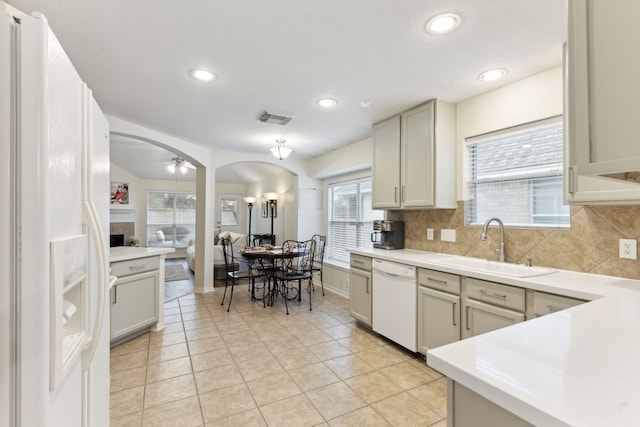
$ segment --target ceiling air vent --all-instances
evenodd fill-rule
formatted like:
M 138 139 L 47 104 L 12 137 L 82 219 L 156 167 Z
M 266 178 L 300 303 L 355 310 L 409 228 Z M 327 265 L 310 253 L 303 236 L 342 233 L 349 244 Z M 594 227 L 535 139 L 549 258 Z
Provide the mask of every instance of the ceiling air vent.
M 286 125 L 292 118 L 290 117 L 279 115 L 269 113 L 265 111 L 258 118 L 259 121 L 266 123 L 284 125 Z

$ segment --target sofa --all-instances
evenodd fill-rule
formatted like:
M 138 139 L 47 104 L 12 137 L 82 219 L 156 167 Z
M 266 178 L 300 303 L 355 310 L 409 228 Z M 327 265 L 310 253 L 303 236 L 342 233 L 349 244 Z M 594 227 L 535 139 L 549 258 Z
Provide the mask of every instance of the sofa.
M 246 245 L 246 234 L 242 234 L 233 232 L 216 230 L 214 234 L 214 263 L 214 279 L 223 279 L 225 276 L 225 269 L 223 252 L 220 240 L 223 238 L 227 238 L 231 240 L 235 253 Z M 191 239 L 186 250 L 186 259 L 190 269 L 193 271 L 195 270 L 195 261 L 196 257 L 195 246 L 195 240 Z

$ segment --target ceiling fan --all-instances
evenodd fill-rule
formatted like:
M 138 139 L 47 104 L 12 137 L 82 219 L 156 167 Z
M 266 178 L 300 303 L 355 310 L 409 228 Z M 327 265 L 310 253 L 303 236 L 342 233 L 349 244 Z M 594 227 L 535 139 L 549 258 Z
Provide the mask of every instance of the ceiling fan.
M 196 169 L 196 167 L 186 160 L 179 156 L 175 156 L 177 157 L 172 158 L 170 162 L 166 163 L 159 163 L 167 166 L 168 171 L 175 174 L 178 170 L 185 175 L 189 169 Z

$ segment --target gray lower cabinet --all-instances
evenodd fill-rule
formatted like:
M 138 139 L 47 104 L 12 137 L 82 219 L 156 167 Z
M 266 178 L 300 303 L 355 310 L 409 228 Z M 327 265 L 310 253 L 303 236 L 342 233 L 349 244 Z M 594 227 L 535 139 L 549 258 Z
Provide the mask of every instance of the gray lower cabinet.
M 460 290 L 460 276 L 426 269 L 418 269 L 418 325 L 417 329 L 418 335 L 418 352 L 425 354 L 430 349 L 457 341 L 461 339 L 460 316 L 461 303 Z
M 525 289 L 471 278 L 463 277 L 464 309 L 462 315 L 463 319 L 462 338 L 466 338 L 478 335 L 515 324 L 525 320 Z
M 110 292 L 111 304 L 110 318 L 111 332 L 110 337 L 112 343 L 117 343 L 141 331 L 158 322 L 158 298 L 159 280 L 158 257 L 148 258 L 112 263 L 112 274 L 116 275 L 118 279 Z
M 498 426 L 521 427 L 533 426 L 533 425 L 458 383 L 448 378 L 448 391 L 447 426 L 452 427 L 494 427 Z
M 587 301 L 553 294 L 543 292 L 535 291 L 533 298 L 533 316 L 538 317 L 560 311 L 583 303 Z
M 352 253 L 350 261 L 350 313 L 356 320 L 365 325 L 371 327 L 372 325 L 372 285 L 371 262 L 371 258 L 353 254 Z

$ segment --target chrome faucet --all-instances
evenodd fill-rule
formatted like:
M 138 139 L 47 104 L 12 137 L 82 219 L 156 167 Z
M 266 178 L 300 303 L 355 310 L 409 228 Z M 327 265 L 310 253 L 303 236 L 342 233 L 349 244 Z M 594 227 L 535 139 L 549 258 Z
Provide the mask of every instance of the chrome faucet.
M 504 231 L 504 224 L 498 217 L 493 217 L 486 220 L 484 224 L 481 236 L 481 240 L 487 240 L 487 233 L 489 225 L 491 222 L 495 221 L 498 225 L 500 229 L 500 241 L 499 248 L 489 248 L 499 255 L 499 262 L 505 262 L 505 254 Z

